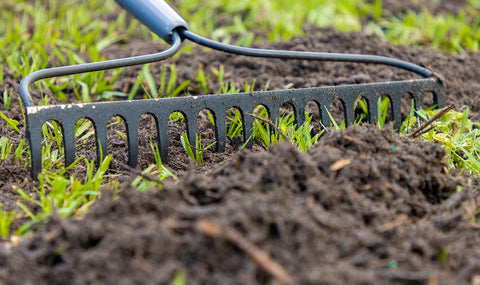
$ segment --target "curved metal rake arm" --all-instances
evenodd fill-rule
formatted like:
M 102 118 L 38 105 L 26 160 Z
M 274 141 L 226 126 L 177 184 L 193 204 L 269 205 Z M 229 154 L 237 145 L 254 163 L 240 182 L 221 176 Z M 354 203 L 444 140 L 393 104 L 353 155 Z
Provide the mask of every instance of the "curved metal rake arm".
M 180 49 L 181 43 L 181 39 L 178 33 L 174 32 L 172 34 L 172 45 L 167 50 L 157 53 L 110 60 L 67 66 L 50 68 L 36 71 L 26 76 L 20 83 L 20 96 L 25 108 L 34 105 L 32 98 L 29 91 L 29 86 L 33 83 L 39 80 L 53 77 L 70 75 L 89 72 L 98 71 L 117 68 L 156 62 L 163 60 L 172 56 Z
M 395 58 L 385 56 L 361 54 L 335 53 L 321 52 L 297 51 L 253 48 L 237 46 L 218 42 L 198 35 L 184 28 L 180 28 L 179 31 L 182 37 L 194 42 L 200 45 L 225 52 L 240 55 L 257 57 L 270 58 L 291 59 L 329 61 L 348 62 L 366 63 L 381 64 L 396 67 L 416 73 L 424 77 L 432 77 L 433 73 L 429 70 L 416 64 Z
M 338 53 L 298 51 L 262 49 L 243 47 L 226 44 L 214 41 L 203 37 L 189 31 L 187 22 L 167 3 L 162 0 L 116 0 L 121 6 L 151 30 L 166 41 L 170 43 L 172 33 L 179 32 L 183 39 L 188 39 L 200 45 L 222 51 L 239 55 L 270 58 L 297 59 L 328 61 L 336 61 L 380 64 L 392 66 L 410 71 L 421 75 L 424 77 L 432 77 L 432 72 L 425 68 L 416 64 L 390 57 L 374 55 Z

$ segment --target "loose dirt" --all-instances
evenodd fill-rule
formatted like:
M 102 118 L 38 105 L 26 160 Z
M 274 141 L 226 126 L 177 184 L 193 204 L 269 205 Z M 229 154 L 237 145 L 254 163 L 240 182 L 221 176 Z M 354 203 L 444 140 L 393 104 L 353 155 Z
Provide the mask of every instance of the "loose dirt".
M 280 144 L 260 153 L 262 146 L 256 144 L 253 151 L 243 150 L 235 154 L 241 144 L 236 137 L 228 141 L 227 152 L 219 154 L 206 151 L 204 164 L 197 166 L 188 159 L 179 142 L 182 126 L 172 123 L 169 130 L 171 151 L 167 166 L 183 179 L 178 185 L 168 181 L 163 188 L 137 194 L 128 185 L 130 173 L 115 163 L 125 159 L 125 143 L 118 135 L 121 124 L 108 130 L 112 138 L 109 147 L 115 158 L 111 172 L 124 174 L 119 195 L 105 188 L 102 197 L 83 218 L 65 220 L 54 217 L 39 232 L 17 244 L 5 241 L 0 246 L 0 279 L 6 284 L 122 283 L 169 284 L 174 277 L 184 271 L 190 284 L 279 284 L 269 268 L 274 262 L 299 284 L 470 284 L 480 276 L 479 226 L 474 222 L 478 217 L 478 182 L 460 191 L 459 185 L 467 185 L 467 176 L 458 178 L 447 170 L 444 150 L 437 145 L 406 139 L 389 128 L 379 131 L 375 126 L 364 125 L 326 134 L 312 150 L 304 155 L 288 144 Z M 193 46 L 193 52 L 183 53 L 166 62 L 176 64 L 178 82 L 195 81 L 200 67 L 205 70 L 210 93 L 216 93 L 221 86 L 213 73 L 224 65 L 225 79 L 241 90 L 246 82 L 255 84 L 255 89 L 278 89 L 388 81 L 416 78 L 413 74 L 386 66 L 322 62 L 267 60 L 229 55 Z M 425 65 L 442 75 L 447 85 L 448 101 L 460 106 L 470 105 L 472 119 L 478 122 L 480 115 L 480 70 L 480 57 L 478 53 L 447 55 L 428 49 L 395 46 L 380 40 L 378 36 L 359 33 L 341 33 L 329 28 L 322 29 L 305 26 L 306 35 L 281 43 L 261 43 L 256 46 L 267 48 L 362 53 L 391 56 Z M 23 162 L 11 157 L 0 162 L 0 200 L 4 209 L 16 209 L 15 186 L 34 196 L 36 183 L 29 176 Z M 18 103 L 18 80 L 5 69 L 5 78 L 0 90 L 13 92 L 12 108 L 2 113 L 19 121 L 20 134 L 14 132 L 0 119 L 0 133 L 17 145 L 24 136 L 21 109 Z M 136 39 L 126 43 L 113 45 L 103 53 L 108 59 L 164 50 L 166 46 Z M 155 161 L 149 142 L 157 138 L 152 118 L 143 118 L 139 135 L 141 168 Z M 136 80 L 140 68 L 127 68 L 120 76 L 115 89 L 128 90 Z M 438 13 L 455 12 L 450 0 L 434 4 Z M 78 153 L 90 157 L 94 141 L 90 140 Z M 207 145 L 213 136 L 207 125 L 200 128 Z M 162 63 L 151 65 L 152 76 L 159 79 Z M 192 84 L 187 92 L 201 95 L 199 85 Z M 269 255 L 270 259 L 257 260 L 251 252 Z M 41 101 L 41 93 L 33 91 L 34 102 Z M 400 13 L 391 7 L 388 0 L 384 6 L 394 13 Z M 67 93 L 68 100 L 75 103 L 73 92 Z M 82 169 L 74 169 L 71 174 L 81 176 Z M 50 104 L 62 103 L 49 96 Z M 141 91 L 136 99 L 144 98 Z
M 34 236 L 9 249 L 4 247 L 0 255 L 1 275 L 7 284 L 32 283 L 40 284 L 131 283 L 168 284 L 179 270 L 185 271 L 189 284 L 276 284 L 271 274 L 253 260 L 239 244 L 225 240 L 222 234 L 231 230 L 267 254 L 301 284 L 424 284 L 437 280 L 444 284 L 467 284 L 480 270 L 478 263 L 480 253 L 475 249 L 480 240 L 477 225 L 472 223 L 479 195 L 471 187 L 457 193 L 458 179 L 446 172 L 445 151 L 437 145 L 404 139 L 389 128 L 380 130 L 373 126 L 359 126 L 326 135 L 308 154 L 301 153 L 288 144 L 281 144 L 261 153 L 241 152 L 226 164 L 207 175 L 191 174 L 178 184 L 170 184 L 147 193 L 137 193 L 127 187 L 113 200 L 111 191 L 106 191 L 101 200 L 80 220 L 53 219 Z M 208 220 L 224 232 L 213 238 L 198 226 Z
M 410 10 L 419 13 L 423 11 L 427 11 L 434 15 L 451 13 L 456 15 L 463 10 L 467 5 L 469 1 L 461 0 L 442 0 L 438 1 L 422 0 L 404 1 L 386 0 L 382 0 L 382 8 L 389 13 L 397 16 L 401 16 Z

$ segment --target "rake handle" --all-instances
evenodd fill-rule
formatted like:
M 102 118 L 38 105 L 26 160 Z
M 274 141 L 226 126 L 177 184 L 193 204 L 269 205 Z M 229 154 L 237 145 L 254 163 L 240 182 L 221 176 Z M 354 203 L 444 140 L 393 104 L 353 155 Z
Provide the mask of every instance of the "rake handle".
M 185 20 L 170 7 L 165 1 L 151 0 L 115 0 L 121 7 L 130 13 L 143 24 L 149 28 L 153 32 L 170 44 L 172 43 L 172 35 L 174 30 L 179 28 L 188 29 L 188 26 Z

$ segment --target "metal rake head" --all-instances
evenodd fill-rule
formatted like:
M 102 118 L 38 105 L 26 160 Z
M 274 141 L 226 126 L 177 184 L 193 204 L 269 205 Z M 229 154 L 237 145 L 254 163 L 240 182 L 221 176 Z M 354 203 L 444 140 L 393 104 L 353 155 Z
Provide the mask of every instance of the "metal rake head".
M 60 124 L 63 134 L 65 164 L 69 165 L 75 161 L 75 126 L 78 120 L 86 118 L 92 121 L 95 129 L 97 150 L 97 160 L 103 155 L 107 154 L 107 121 L 115 115 L 123 118 L 127 127 L 128 147 L 128 164 L 132 167 L 136 167 L 138 155 L 138 121 L 143 114 L 151 114 L 155 119 L 158 131 L 158 142 L 162 160 L 166 162 L 168 155 L 168 122 L 170 114 L 174 112 L 181 112 L 185 117 L 189 142 L 195 142 L 197 130 L 197 115 L 206 108 L 213 114 L 216 142 L 216 151 L 224 151 L 226 140 L 226 117 L 228 109 L 234 107 L 240 110 L 243 127 L 243 136 L 248 148 L 252 145 L 251 138 L 254 118 L 243 114 L 253 112 L 256 106 L 261 105 L 267 109 L 270 118 L 274 123 L 278 119 L 281 106 L 285 104 L 292 106 L 296 125 L 300 126 L 305 121 L 305 109 L 308 102 L 313 101 L 319 106 L 321 121 L 326 126 L 330 125 L 329 108 L 334 99 L 338 98 L 343 104 L 345 123 L 350 126 L 355 120 L 354 105 L 359 96 L 367 102 L 369 118 L 371 122 L 378 117 L 376 103 L 380 97 L 387 96 L 392 104 L 391 113 L 396 129 L 401 125 L 401 97 L 408 93 L 414 100 L 417 109 L 422 107 L 424 94 L 433 93 L 435 104 L 441 107 L 445 105 L 445 89 L 430 71 L 420 66 L 393 58 L 371 55 L 345 54 L 256 49 L 233 46 L 208 40 L 189 31 L 184 20 L 163 1 L 151 0 L 116 0 L 124 7 L 156 33 L 172 45 L 168 50 L 154 54 L 71 66 L 46 69 L 34 72 L 23 79 L 20 88 L 21 97 L 26 110 L 27 138 L 30 144 L 31 158 L 31 174 L 35 179 L 42 168 L 42 125 L 46 122 L 52 120 Z M 202 45 L 227 52 L 243 55 L 260 57 L 358 62 L 384 64 L 405 69 L 419 74 L 427 78 L 412 80 L 378 83 L 256 92 L 126 101 L 40 106 L 35 106 L 28 90 L 29 85 L 40 79 L 148 63 L 162 60 L 176 53 L 185 38 Z

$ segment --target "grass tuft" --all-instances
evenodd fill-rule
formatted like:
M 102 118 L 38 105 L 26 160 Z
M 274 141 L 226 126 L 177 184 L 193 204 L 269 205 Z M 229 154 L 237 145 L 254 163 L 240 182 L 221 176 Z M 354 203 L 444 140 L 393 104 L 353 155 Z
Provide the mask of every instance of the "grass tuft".
M 86 161 L 87 169 L 87 173 L 83 181 L 77 178 L 65 176 L 67 168 L 56 172 L 51 172 L 45 171 L 39 175 L 39 182 L 40 186 L 35 190 L 39 198 L 32 197 L 20 188 L 16 187 L 15 189 L 20 199 L 26 202 L 35 204 L 41 209 L 37 212 L 33 212 L 23 202 L 19 202 L 18 206 L 29 220 L 18 229 L 16 233 L 20 235 L 26 234 L 32 230 L 34 226 L 46 222 L 50 216 L 55 215 L 65 218 L 75 215 L 82 215 L 93 204 L 95 200 L 100 194 L 100 187 L 108 176 L 106 172 L 109 166 L 112 156 L 110 155 L 103 160 L 98 169 L 94 172 L 94 162 Z

